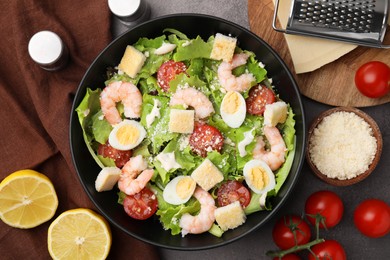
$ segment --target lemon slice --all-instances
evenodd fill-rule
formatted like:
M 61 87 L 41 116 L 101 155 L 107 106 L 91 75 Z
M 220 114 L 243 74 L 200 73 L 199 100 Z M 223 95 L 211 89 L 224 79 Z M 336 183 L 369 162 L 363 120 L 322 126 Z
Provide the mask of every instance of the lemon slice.
M 104 259 L 107 257 L 110 250 L 112 240 L 110 227 L 107 222 L 103 217 L 91 210 L 83 208 L 79 208 L 66 211 L 57 217 L 51 224 L 48 231 L 48 249 L 50 254 L 53 259 L 70 259 L 74 260 L 79 259 Z
M 58 205 L 58 199 L 53 185 L 48 177 L 38 172 L 26 169 L 15 172 L 6 177 L 0 184 L 0 217 L 3 222 L 13 227 L 26 229 L 35 227 L 51 219 L 55 213 Z

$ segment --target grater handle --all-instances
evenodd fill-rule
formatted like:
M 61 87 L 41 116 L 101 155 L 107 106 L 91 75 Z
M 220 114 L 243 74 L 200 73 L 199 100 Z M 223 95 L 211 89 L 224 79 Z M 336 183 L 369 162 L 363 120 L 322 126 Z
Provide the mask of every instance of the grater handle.
M 279 32 L 286 33 L 286 30 L 282 29 L 283 28 L 278 28 L 276 24 L 277 22 L 277 17 L 279 6 L 279 0 L 275 0 L 275 8 L 273 18 L 272 26 L 274 30 Z

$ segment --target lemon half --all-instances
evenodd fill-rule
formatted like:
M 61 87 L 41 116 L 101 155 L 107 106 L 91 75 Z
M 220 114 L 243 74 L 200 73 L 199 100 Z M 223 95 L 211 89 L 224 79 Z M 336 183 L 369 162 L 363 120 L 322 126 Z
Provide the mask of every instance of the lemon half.
M 50 254 L 53 259 L 70 259 L 74 260 L 81 259 L 104 259 L 107 257 L 110 250 L 112 239 L 110 227 L 106 220 L 101 216 L 92 210 L 83 208 L 79 208 L 66 211 L 57 217 L 51 224 L 48 231 L 48 249 Z
M 3 222 L 13 227 L 26 229 L 35 227 L 47 221 L 53 217 L 58 206 L 58 199 L 53 185 L 49 178 L 42 174 L 33 170 L 26 169 L 15 172 L 6 177 L 0 184 L 0 217 Z

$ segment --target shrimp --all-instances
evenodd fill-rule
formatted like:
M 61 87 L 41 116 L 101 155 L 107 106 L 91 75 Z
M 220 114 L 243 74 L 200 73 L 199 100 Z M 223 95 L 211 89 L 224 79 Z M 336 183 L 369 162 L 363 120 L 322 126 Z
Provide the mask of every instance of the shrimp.
M 188 213 L 186 213 L 181 217 L 179 225 L 182 229 L 182 237 L 189 233 L 194 234 L 199 234 L 205 232 L 209 230 L 213 224 L 215 220 L 214 212 L 216 208 L 214 199 L 208 192 L 199 187 L 197 187 L 195 191 L 193 196 L 200 202 L 201 208 L 199 214 L 195 216 L 193 216 Z
M 253 75 L 249 73 L 245 73 L 237 77 L 232 74 L 232 70 L 237 67 L 246 64 L 247 58 L 248 60 L 249 55 L 244 53 L 239 54 L 235 54 L 231 62 L 227 62 L 223 61 L 218 68 L 218 78 L 221 85 L 225 90 L 230 91 L 235 91 L 242 92 L 249 89 L 251 87 L 251 83 L 256 80 Z
M 260 159 L 267 163 L 267 164 L 271 169 L 273 171 L 277 170 L 284 163 L 285 159 L 286 151 L 287 151 L 285 143 L 279 131 L 276 127 L 272 126 L 265 126 L 263 131 L 270 145 L 270 151 L 265 150 L 265 143 L 262 137 L 257 138 L 257 143 L 253 151 L 253 157 L 256 159 Z
M 190 88 L 179 89 L 174 93 L 170 101 L 170 106 L 181 105 L 190 106 L 194 108 L 196 117 L 201 119 L 205 118 L 215 111 L 210 100 L 206 96 L 206 95 L 192 87 L 188 87 Z
M 129 82 L 124 82 L 119 81 L 110 83 L 106 88 L 103 89 L 100 98 L 100 102 L 102 111 L 104 116 L 111 125 L 119 124 L 122 120 L 122 119 L 116 107 L 116 103 L 121 101 L 124 106 L 124 113 L 126 117 L 131 118 L 139 118 L 141 113 L 142 97 L 141 93 L 137 87 L 133 84 Z
M 154 173 L 153 169 L 147 169 L 147 163 L 140 154 L 135 157 L 131 157 L 129 161 L 125 164 L 123 168 L 118 182 L 118 186 L 120 190 L 128 195 L 133 195 L 141 191 L 146 185 L 152 177 Z

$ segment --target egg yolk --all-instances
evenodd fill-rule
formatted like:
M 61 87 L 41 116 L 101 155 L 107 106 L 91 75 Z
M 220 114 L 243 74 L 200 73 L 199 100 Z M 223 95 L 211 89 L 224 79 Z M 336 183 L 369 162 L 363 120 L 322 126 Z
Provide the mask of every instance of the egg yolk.
M 123 126 L 117 131 L 116 136 L 119 143 L 124 144 L 131 144 L 136 143 L 139 138 L 140 134 L 138 130 L 135 126 L 130 125 L 126 125 L 124 126 Z
M 189 177 L 187 178 L 182 178 L 182 179 L 178 181 L 176 188 L 176 192 L 178 196 L 182 199 L 186 199 L 195 188 L 195 184 L 196 186 L 196 182 Z
M 227 93 L 225 97 L 222 105 L 225 112 L 229 114 L 233 114 L 237 112 L 241 104 L 241 101 L 237 93 L 232 91 L 231 91 Z
M 265 188 L 268 185 L 269 181 L 269 177 L 267 173 L 263 168 L 259 167 L 255 167 L 250 170 L 249 175 L 250 180 L 253 186 L 260 190 L 261 189 Z

